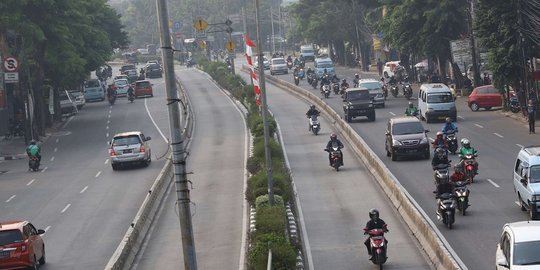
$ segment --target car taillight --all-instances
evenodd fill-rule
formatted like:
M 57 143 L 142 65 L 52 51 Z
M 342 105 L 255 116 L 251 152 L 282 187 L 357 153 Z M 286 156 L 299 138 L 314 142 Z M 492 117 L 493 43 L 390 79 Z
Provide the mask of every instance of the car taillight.
M 116 156 L 116 153 L 113 148 L 110 148 L 109 151 L 111 156 Z
M 22 243 L 20 247 L 22 252 L 24 252 L 28 249 L 27 248 L 26 244 L 23 243 L 23 245 Z
M 143 152 L 145 152 L 145 150 L 144 146 L 141 146 L 140 149 L 141 154 Z

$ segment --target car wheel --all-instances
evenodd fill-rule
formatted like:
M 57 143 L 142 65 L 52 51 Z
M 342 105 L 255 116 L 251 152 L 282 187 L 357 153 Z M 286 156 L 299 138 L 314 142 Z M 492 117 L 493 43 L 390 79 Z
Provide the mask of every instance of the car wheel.
M 520 203 L 520 207 L 521 211 L 527 211 L 527 208 L 526 208 L 520 195 L 518 195 L 519 203 Z
M 478 111 L 479 109 L 479 107 L 477 103 L 473 103 L 470 105 L 470 109 L 473 111 Z
M 118 170 L 119 166 L 116 164 L 111 164 L 113 170 Z
M 388 148 L 386 144 L 385 146 L 386 156 L 389 157 L 391 156 L 391 154 L 389 150 L 388 152 Z
M 536 220 L 538 215 L 536 214 L 538 213 L 533 212 L 533 207 L 535 206 L 531 206 L 531 202 L 529 200 L 528 204 L 529 203 L 528 211 L 529 217 L 531 220 Z
M 42 256 L 39 260 L 39 264 L 42 265 L 46 264 L 46 258 L 45 247 L 43 244 L 43 252 Z
M 391 157 L 392 162 L 393 161 L 397 161 L 397 156 L 394 150 L 392 148 L 390 153 Z
M 373 113 L 369 115 L 368 118 L 370 121 L 374 122 L 376 118 L 375 115 L 375 113 Z

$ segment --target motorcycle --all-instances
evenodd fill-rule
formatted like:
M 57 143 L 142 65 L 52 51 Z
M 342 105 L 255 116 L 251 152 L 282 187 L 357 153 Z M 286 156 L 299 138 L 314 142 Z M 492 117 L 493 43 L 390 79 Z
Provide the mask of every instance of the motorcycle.
M 411 98 L 413 93 L 411 85 L 409 83 L 405 83 L 403 87 L 404 96 L 405 96 L 407 100 L 410 100 Z
M 449 179 L 450 177 L 450 172 L 448 168 L 452 166 L 449 164 L 440 164 L 438 165 L 437 165 L 433 168 L 435 172 L 434 177 L 435 175 L 435 182 L 434 180 L 435 186 L 438 186 L 440 182 L 441 179 Z
M 287 61 L 287 66 L 289 70 L 293 68 L 293 62 L 291 61 Z
M 294 74 L 294 82 L 297 87 L 299 84 L 300 79 L 297 73 L 295 76 Z
M 474 154 L 467 154 L 463 159 L 463 163 L 464 173 L 469 184 L 474 182 L 475 172 L 475 161 L 476 163 L 475 157 L 478 155 Z
M 310 128 L 314 135 L 318 135 L 318 133 L 320 130 L 320 123 L 318 119 L 318 115 L 311 115 L 310 120 L 309 118 L 310 124 Z
M 110 105 L 114 105 L 116 98 L 116 96 L 114 95 L 112 95 L 108 97 L 108 100 Z
M 304 72 L 303 68 L 301 68 L 298 73 L 298 75 L 301 81 L 302 80 L 303 80 L 305 76 L 305 72 Z
M 341 155 L 340 148 L 337 144 L 333 144 L 330 150 L 329 149 L 325 149 L 325 151 L 330 152 L 331 167 L 332 166 L 337 171 L 339 171 L 339 167 L 342 165 L 341 162 Z
M 370 230 L 364 229 L 364 234 L 369 234 L 369 240 L 372 257 L 370 259 L 374 264 L 379 265 L 379 269 L 382 269 L 384 267 L 382 265 L 386 262 L 387 258 L 387 242 L 384 236 L 384 232 L 388 232 L 386 225 L 384 229 L 374 229 Z
M 382 87 L 384 99 L 386 100 L 388 96 L 388 86 L 385 84 L 383 84 Z
M 446 135 L 446 140 L 448 144 L 448 151 L 452 153 L 452 154 L 456 154 L 456 152 L 458 149 L 458 144 L 456 134 L 457 130 L 453 131 L 450 131 L 446 132 L 445 137 Z
M 337 94 L 335 95 L 339 94 L 340 88 L 340 87 L 339 83 L 333 83 L 333 90 L 334 94 Z
M 39 157 L 33 156 L 32 155 L 29 159 L 29 164 L 28 162 L 29 170 L 30 171 L 37 171 L 39 170 L 40 162 L 38 158 Z
M 135 96 L 133 94 L 129 94 L 131 95 L 128 95 L 128 100 L 131 102 L 129 103 L 133 103 L 135 99 Z
M 343 98 L 345 93 L 348 88 L 347 86 L 342 86 L 340 92 L 341 97 Z
M 314 76 L 314 74 L 313 73 L 309 73 L 308 75 L 307 73 L 307 80 L 308 84 L 310 84 L 311 86 Z
M 321 93 L 322 91 L 322 95 L 326 98 L 329 98 L 331 90 L 330 89 L 330 85 L 323 85 L 322 88 Z
M 467 187 L 467 182 L 465 181 L 457 181 L 459 182 L 455 182 L 455 195 L 457 199 L 457 208 L 461 213 L 464 217 L 466 214 L 466 210 L 469 206 L 468 201 L 470 191 Z
M 449 229 L 452 229 L 452 226 L 455 221 L 455 217 L 456 201 L 453 194 L 449 193 L 444 193 L 439 196 L 437 215 L 437 219 L 442 221 Z
M 312 85 L 313 89 L 317 89 L 318 83 L 318 81 L 316 77 L 314 75 L 313 78 L 311 82 L 311 87 Z
M 393 97 L 396 98 L 398 96 L 399 92 L 398 86 L 394 84 L 395 85 L 391 85 L 390 89 Z
M 511 112 L 516 113 L 520 112 L 521 111 L 521 107 L 519 103 L 518 98 L 514 96 L 510 97 L 510 98 L 508 102 L 508 106 Z

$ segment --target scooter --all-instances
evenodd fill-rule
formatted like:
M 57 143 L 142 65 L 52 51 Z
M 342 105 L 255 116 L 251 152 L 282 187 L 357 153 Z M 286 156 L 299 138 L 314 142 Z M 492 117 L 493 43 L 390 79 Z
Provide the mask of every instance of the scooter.
M 461 213 L 464 217 L 466 214 L 466 209 L 468 208 L 469 204 L 468 205 L 470 192 L 468 188 L 467 187 L 468 183 L 465 181 L 457 181 L 459 182 L 455 182 L 455 195 L 457 199 L 457 208 Z
M 455 221 L 455 217 L 456 201 L 453 194 L 449 193 L 445 193 L 441 195 L 436 199 L 439 199 L 438 202 L 437 219 L 442 221 L 449 229 L 452 229 L 453 224 Z
M 448 142 L 448 151 L 452 153 L 452 154 L 456 154 L 456 152 L 458 149 L 458 144 L 456 134 L 457 130 L 453 131 L 450 131 L 445 133 L 447 144 Z
M 464 173 L 469 184 L 474 182 L 475 172 L 474 165 L 476 160 L 474 158 L 478 156 L 476 154 L 474 155 L 470 154 L 464 156 L 463 161 Z
M 518 98 L 514 96 L 511 96 L 508 102 L 508 106 L 511 112 L 516 113 L 520 112 L 521 110 L 521 106 L 520 106 Z
M 333 91 L 336 95 L 339 94 L 340 88 L 340 87 L 339 83 L 333 83 Z
M 336 144 L 332 145 L 331 150 L 325 149 L 325 151 L 329 151 L 330 153 L 331 166 L 337 171 L 339 171 L 339 167 L 342 166 L 341 161 L 341 154 L 339 146 Z
M 388 96 L 388 86 L 385 84 L 383 84 L 382 87 L 384 99 L 386 100 Z
M 300 79 L 298 75 L 296 75 L 298 74 L 294 75 L 294 82 L 297 87 L 299 84 Z
M 289 70 L 292 69 L 293 65 L 292 61 L 288 61 L 287 64 L 287 66 Z
M 310 128 L 314 135 L 318 135 L 318 134 L 320 130 L 320 123 L 318 119 L 318 115 L 311 115 L 310 120 L 309 118 L 310 126 L 312 128 Z
M 379 269 L 383 269 L 383 265 L 387 260 L 387 242 L 383 234 L 388 231 L 385 225 L 384 229 L 374 229 L 370 230 L 364 229 L 364 234 L 369 234 L 369 240 L 372 257 L 370 259 L 374 264 L 379 265 Z
M 311 86 L 313 79 L 314 76 L 313 73 L 309 73 L 307 76 L 307 80 L 308 84 L 310 84 Z
M 411 98 L 413 93 L 411 85 L 409 83 L 405 83 L 403 87 L 404 96 L 405 96 L 407 100 L 410 100 Z
M 452 166 L 449 164 L 439 164 L 434 167 L 434 171 L 435 181 L 434 180 L 435 186 L 438 186 L 440 182 L 441 179 L 450 179 L 450 173 L 448 168 Z
M 28 162 L 29 170 L 30 171 L 37 171 L 39 170 L 40 162 L 38 158 L 39 157 L 33 156 L 29 158 L 29 164 Z
M 135 99 L 135 96 L 133 94 L 129 94 L 131 95 L 128 95 L 128 100 L 131 102 L 129 103 L 133 103 Z
M 303 68 L 301 68 L 298 73 L 298 75 L 301 81 L 302 80 L 303 80 L 305 76 L 305 72 L 304 72 Z
M 316 77 L 314 76 L 311 82 L 311 87 L 312 85 L 313 89 L 317 89 L 318 83 L 318 81 Z
M 398 96 L 399 92 L 398 86 L 396 85 L 391 85 L 391 90 L 390 88 L 393 97 L 396 98 Z
M 108 100 L 110 105 L 114 105 L 116 98 L 116 96 L 114 95 L 112 95 L 108 97 Z
M 330 87 L 330 85 L 323 85 L 322 87 L 322 91 L 321 91 L 323 95 L 325 98 L 329 98 L 331 92 Z

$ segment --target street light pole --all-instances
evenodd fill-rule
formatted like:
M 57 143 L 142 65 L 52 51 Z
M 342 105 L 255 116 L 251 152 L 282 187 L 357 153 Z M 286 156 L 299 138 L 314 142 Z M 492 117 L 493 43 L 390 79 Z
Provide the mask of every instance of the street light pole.
M 263 51 L 261 45 L 260 24 L 259 7 L 259 0 L 255 0 L 256 27 L 257 39 L 258 58 L 259 78 L 261 95 L 263 127 L 264 133 L 265 158 L 266 160 L 267 174 L 268 196 L 270 205 L 274 204 L 273 188 L 272 167 L 271 150 L 269 146 L 269 130 L 267 118 L 268 111 L 267 110 L 267 105 L 265 83 L 264 69 L 264 65 L 263 61 L 264 57 Z
M 472 65 L 473 71 L 473 79 L 474 87 L 480 86 L 480 74 L 478 66 L 478 62 L 477 57 L 475 40 L 474 33 L 473 25 L 474 15 L 474 1 L 476 0 L 469 0 L 470 8 L 468 16 L 469 18 L 469 31 L 470 31 L 469 35 L 471 46 Z M 466 69 L 465 72 L 467 72 Z
M 167 0 L 156 0 L 161 38 L 161 48 L 166 86 L 168 111 L 169 119 L 172 154 L 172 161 L 174 169 L 174 175 L 177 197 L 176 203 L 178 208 L 182 241 L 182 245 L 184 262 L 184 269 L 189 270 L 197 270 L 197 265 L 192 225 L 192 217 L 190 209 L 190 197 L 188 183 L 186 176 L 185 168 L 186 158 L 181 130 L 180 120 L 179 99 L 176 89 L 173 56 L 174 51 L 171 45 L 171 39 L 168 27 Z

